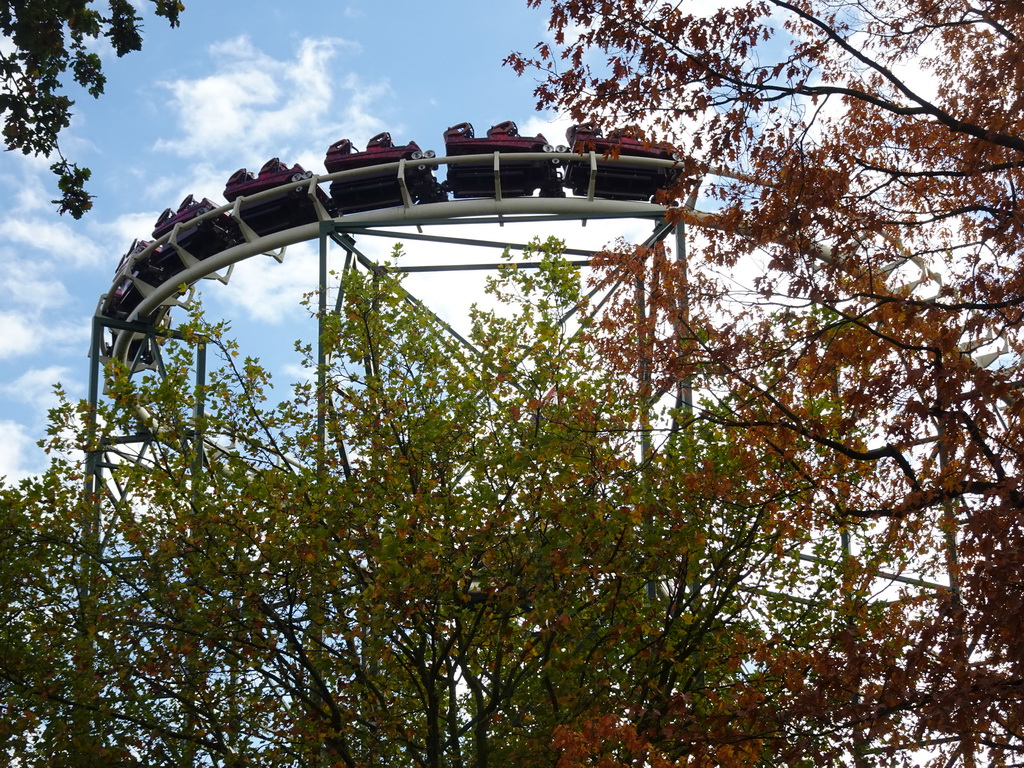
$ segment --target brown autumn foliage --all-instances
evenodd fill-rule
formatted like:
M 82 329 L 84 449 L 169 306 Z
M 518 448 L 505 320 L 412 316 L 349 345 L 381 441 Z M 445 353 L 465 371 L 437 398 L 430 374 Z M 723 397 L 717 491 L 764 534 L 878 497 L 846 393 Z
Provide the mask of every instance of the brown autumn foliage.
M 606 126 L 638 126 L 649 141 L 670 141 L 682 156 L 680 182 L 666 199 L 699 201 L 670 208 L 669 215 L 687 227 L 689 253 L 681 260 L 625 248 L 608 256 L 611 268 L 645 286 L 642 304 L 623 300 L 607 315 L 610 360 L 653 397 L 685 381 L 695 389 L 692 421 L 716 423 L 737 443 L 790 468 L 778 481 L 812 487 L 786 510 L 791 526 L 864 537 L 902 551 L 907 569 L 932 575 L 949 586 L 900 603 L 886 596 L 866 551 L 851 559 L 844 586 L 853 597 L 848 622 L 835 624 L 830 642 L 787 653 L 765 653 L 761 663 L 784 679 L 799 669 L 801 678 L 770 704 L 775 718 L 754 717 L 768 750 L 793 760 L 800 733 L 781 738 L 786 720 L 814 719 L 861 764 L 932 759 L 936 765 L 1012 765 L 1024 762 L 1024 534 L 1022 530 L 1020 373 L 1024 229 L 1017 189 L 1024 180 L 1024 16 L 1011 0 L 757 0 L 711 3 L 694 0 L 527 0 L 550 14 L 551 40 L 508 60 L 518 71 L 539 77 L 538 105 Z M 573 733 L 576 746 L 608 738 L 599 721 Z M 722 735 L 718 747 L 740 750 L 740 734 Z

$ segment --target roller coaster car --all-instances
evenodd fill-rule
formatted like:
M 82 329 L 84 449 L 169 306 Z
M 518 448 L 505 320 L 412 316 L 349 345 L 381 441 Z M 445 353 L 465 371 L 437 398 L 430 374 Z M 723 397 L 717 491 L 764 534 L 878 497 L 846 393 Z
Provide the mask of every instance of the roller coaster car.
M 372 137 L 364 152 L 355 151 L 347 138 L 337 141 L 329 149 L 324 163 L 328 173 L 340 172 L 405 161 L 404 179 L 411 201 L 415 203 L 437 202 L 445 200 L 447 196 L 435 178 L 431 168 L 415 161 L 436 156 L 432 150 L 422 151 L 415 142 L 400 146 L 395 146 L 389 133 L 384 132 Z M 331 183 L 330 192 L 336 213 L 341 214 L 405 205 L 397 170 L 389 169 L 351 179 L 340 179 Z
M 227 214 L 205 219 L 195 224 L 189 225 L 195 218 L 218 207 L 215 203 L 205 198 L 197 202 L 191 194 L 182 201 L 176 212 L 169 208 L 164 211 L 157 220 L 152 234 L 155 239 L 169 233 L 175 225 L 180 225 L 175 241 L 179 246 L 197 259 L 202 260 L 220 251 L 241 243 L 243 239 L 237 224 Z M 172 247 L 165 252 L 167 256 L 173 254 L 175 258 L 166 258 L 166 264 L 157 264 L 156 267 L 167 272 L 168 277 L 185 267 Z
M 591 123 L 572 126 L 566 133 L 567 140 L 573 152 L 582 153 L 592 151 L 604 156 L 618 158 L 617 162 L 603 164 L 596 175 L 594 193 L 596 197 L 617 200 L 649 201 L 657 191 L 671 184 L 679 174 L 669 167 L 651 166 L 629 163 L 630 157 L 674 160 L 671 150 L 665 147 L 648 145 L 620 131 L 612 131 L 608 137 L 604 137 L 599 127 Z M 588 196 L 591 173 L 589 162 L 569 162 L 565 172 L 565 184 L 575 195 Z
M 444 135 L 447 156 L 452 157 L 481 154 L 501 153 L 499 160 L 500 174 L 496 181 L 494 160 L 490 158 L 481 163 L 449 164 L 445 186 L 455 198 L 484 197 L 496 197 L 500 191 L 501 198 L 532 196 L 538 189 L 542 197 L 565 197 L 559 170 L 559 160 L 555 158 L 522 162 L 507 156 L 522 153 L 552 152 L 557 151 L 541 134 L 531 138 L 520 136 L 515 122 L 507 121 L 489 128 L 486 138 L 476 138 L 471 123 L 461 123 L 448 129 Z
M 138 260 L 138 255 L 151 245 L 153 241 L 135 240 L 127 252 L 123 255 L 115 272 L 114 281 L 115 287 L 105 298 L 100 311 L 104 316 L 122 320 L 126 319 L 145 297 L 135 279 L 154 285 L 161 281 L 155 279 L 148 260 L 164 246 L 152 251 L 146 259 Z
M 240 215 L 243 221 L 258 234 L 262 236 L 318 220 L 316 208 L 309 195 L 309 179 L 314 175 L 297 164 L 290 168 L 275 157 L 265 163 L 257 176 L 243 168 L 238 170 L 229 178 L 223 194 L 230 203 L 243 196 L 250 196 L 269 189 L 280 188 L 278 193 L 255 201 L 243 201 L 240 208 Z M 321 189 L 317 188 L 316 195 L 325 208 L 330 208 L 330 201 Z

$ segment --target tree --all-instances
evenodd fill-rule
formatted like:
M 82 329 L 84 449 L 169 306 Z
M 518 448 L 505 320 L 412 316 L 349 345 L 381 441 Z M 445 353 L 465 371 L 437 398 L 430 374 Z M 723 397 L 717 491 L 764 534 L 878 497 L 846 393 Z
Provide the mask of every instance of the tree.
M 903 539 L 863 539 L 862 566 L 843 556 L 837 540 L 798 525 L 817 488 L 784 455 L 733 437 L 729 428 L 649 391 L 655 376 L 623 377 L 598 307 L 587 307 L 579 275 L 551 241 L 529 249 L 537 270 L 505 269 L 491 287 L 503 309 L 475 312 L 469 348 L 445 336 L 386 270 L 346 275 L 341 313 L 324 318 L 324 339 L 332 353 L 319 385 L 305 384 L 280 405 L 267 405 L 267 374 L 201 321 L 178 329 L 185 342 L 163 345 L 159 376 L 112 370 L 109 401 L 95 414 L 69 403 L 57 412 L 48 445 L 57 458 L 47 476 L 3 491 L 0 534 L 8 552 L 0 565 L 4 605 L 0 682 L 6 713 L 0 732 L 6 754 L 27 766 L 79 761 L 153 765 L 355 765 L 488 766 L 843 764 L 852 750 L 831 738 L 832 716 L 807 705 L 807 690 L 828 668 L 807 669 L 861 613 L 880 631 L 917 609 L 910 597 L 885 608 L 868 600 L 875 569 L 899 569 L 908 555 Z M 612 315 L 638 303 L 637 277 L 616 267 L 594 279 Z M 198 342 L 222 349 L 224 362 L 198 390 L 191 382 Z M 104 455 L 103 493 L 85 492 L 83 450 Z M 641 328 L 631 337 L 636 357 L 652 359 L 657 333 Z M 668 275 L 663 252 L 654 251 L 646 269 Z
M 926 549 L 944 539 L 949 588 L 905 614 L 901 623 L 860 614 L 882 609 L 868 600 L 823 656 L 799 661 L 813 672 L 802 706 L 827 707 L 837 741 L 856 746 L 860 760 L 925 743 L 936 745 L 935 764 L 1018 764 L 1022 751 L 1021 548 L 1021 395 L 1022 214 L 1017 197 L 1022 180 L 1022 21 L 1017 4 L 998 0 L 829 0 L 749 0 L 710 9 L 700 2 L 528 0 L 549 10 L 554 42 L 508 59 L 520 72 L 539 72 L 538 105 L 674 144 L 681 157 L 681 179 L 665 200 L 702 194 L 707 211 L 678 205 L 668 215 L 690 227 L 692 245 L 684 268 L 668 265 L 650 286 L 645 317 L 623 306 L 607 331 L 622 330 L 612 349 L 659 326 L 680 329 L 681 342 L 666 332 L 651 362 L 655 388 L 685 379 L 704 395 L 695 415 L 782 462 L 816 490 L 791 509 L 794 523 L 810 529 L 859 525 L 906 548 L 907 566 L 926 567 Z M 617 258 L 635 274 L 650 274 L 649 263 L 626 252 Z
M 7 149 L 55 158 L 51 169 L 57 177 L 61 197 L 54 201 L 60 213 L 70 213 L 76 220 L 91 208 L 91 196 L 84 190 L 91 171 L 68 161 L 61 152 L 58 143 L 59 133 L 70 125 L 74 102 L 64 92 L 69 72 L 72 81 L 96 98 L 103 93 L 105 81 L 99 54 L 89 48 L 101 36 L 107 38 L 118 57 L 142 48 L 140 19 L 129 0 L 109 0 L 107 12 L 97 9 L 91 0 L 20 0 L 5 4 L 0 11 L 0 32 L 14 46 L 0 54 L 0 114 L 4 119 L 3 136 Z M 157 14 L 176 26 L 184 5 L 176 0 L 152 0 Z

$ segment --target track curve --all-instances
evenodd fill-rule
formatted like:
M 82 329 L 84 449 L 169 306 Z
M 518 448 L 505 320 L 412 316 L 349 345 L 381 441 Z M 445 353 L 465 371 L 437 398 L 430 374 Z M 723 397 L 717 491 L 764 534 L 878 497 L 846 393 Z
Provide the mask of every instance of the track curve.
M 661 173 L 678 170 L 677 162 L 643 157 L 604 157 L 593 151 L 583 155 L 571 152 L 501 153 L 424 158 L 413 163 L 402 161 L 351 170 L 312 176 L 297 183 L 292 181 L 211 209 L 175 226 L 132 255 L 115 274 L 110 290 L 101 297 L 96 313 L 99 319 L 112 316 L 104 310 L 110 298 L 127 279 L 143 296 L 123 319 L 128 322 L 158 322 L 186 288 L 254 256 L 277 252 L 278 258 L 291 245 L 318 239 L 324 230 L 369 229 L 381 226 L 415 226 L 458 221 L 539 221 L 563 219 L 659 219 L 665 216 L 666 206 L 652 202 L 600 198 L 593 192 L 602 171 L 660 169 Z M 494 170 L 494 196 L 444 200 L 440 202 L 414 203 L 405 186 L 406 173 L 411 167 L 434 169 L 441 166 L 490 163 Z M 502 196 L 501 169 L 540 161 L 558 164 L 585 163 L 590 169 L 589 195 L 558 197 L 508 197 Z M 393 174 L 403 192 L 404 204 L 337 216 L 324 205 L 321 185 L 351 182 L 380 174 Z M 259 234 L 245 221 L 244 208 L 304 188 L 316 218 L 269 234 Z M 227 215 L 238 225 L 243 241 L 199 260 L 178 242 L 178 236 L 203 222 Z M 130 272 L 133 264 L 143 263 L 162 248 L 172 248 L 185 266 L 158 283 L 150 284 Z M 108 349 L 109 357 L 125 359 L 136 333 L 114 331 L 114 339 Z

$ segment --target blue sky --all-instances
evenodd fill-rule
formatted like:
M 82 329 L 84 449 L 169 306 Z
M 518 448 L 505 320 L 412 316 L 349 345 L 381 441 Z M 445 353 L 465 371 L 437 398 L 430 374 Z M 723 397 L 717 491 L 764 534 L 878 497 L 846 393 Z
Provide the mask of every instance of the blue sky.
M 355 0 L 339 3 L 304 0 L 289 4 L 257 0 L 188 3 L 179 29 L 171 30 L 144 6 L 144 50 L 118 60 L 102 48 L 109 85 L 100 100 L 77 94 L 75 123 L 61 138 L 66 156 L 94 171 L 89 190 L 96 196 L 94 209 L 80 221 L 58 216 L 49 201 L 56 195 L 47 159 L 4 153 L 0 166 L 0 473 L 13 480 L 44 468 L 45 457 L 34 444 L 45 432 L 47 409 L 53 405 L 52 385 L 59 381 L 72 397 L 85 397 L 88 372 L 87 352 L 91 318 L 119 260 L 135 238 L 148 238 L 159 213 L 192 193 L 219 201 L 227 176 L 242 166 L 254 171 L 273 155 L 322 174 L 326 147 L 344 137 L 361 149 L 372 135 L 387 129 L 399 145 L 412 141 L 443 154 L 442 131 L 466 120 L 481 130 L 504 120 L 516 120 L 523 135 L 542 133 L 554 143 L 562 143 L 567 121 L 535 112 L 531 77 L 519 78 L 501 62 L 511 50 L 528 50 L 547 36 L 544 12 L 527 8 L 524 0 L 419 2 Z M 201 297 L 210 317 L 229 319 L 245 353 L 268 359 L 286 371 L 293 339 L 309 335 L 309 324 L 297 299 L 316 285 L 314 248 L 310 245 L 290 249 L 284 265 L 268 259 L 239 265 L 227 286 L 204 281 Z M 470 295 L 474 289 L 435 284 L 432 290 Z M 590 228 L 594 248 L 622 233 L 601 234 Z

